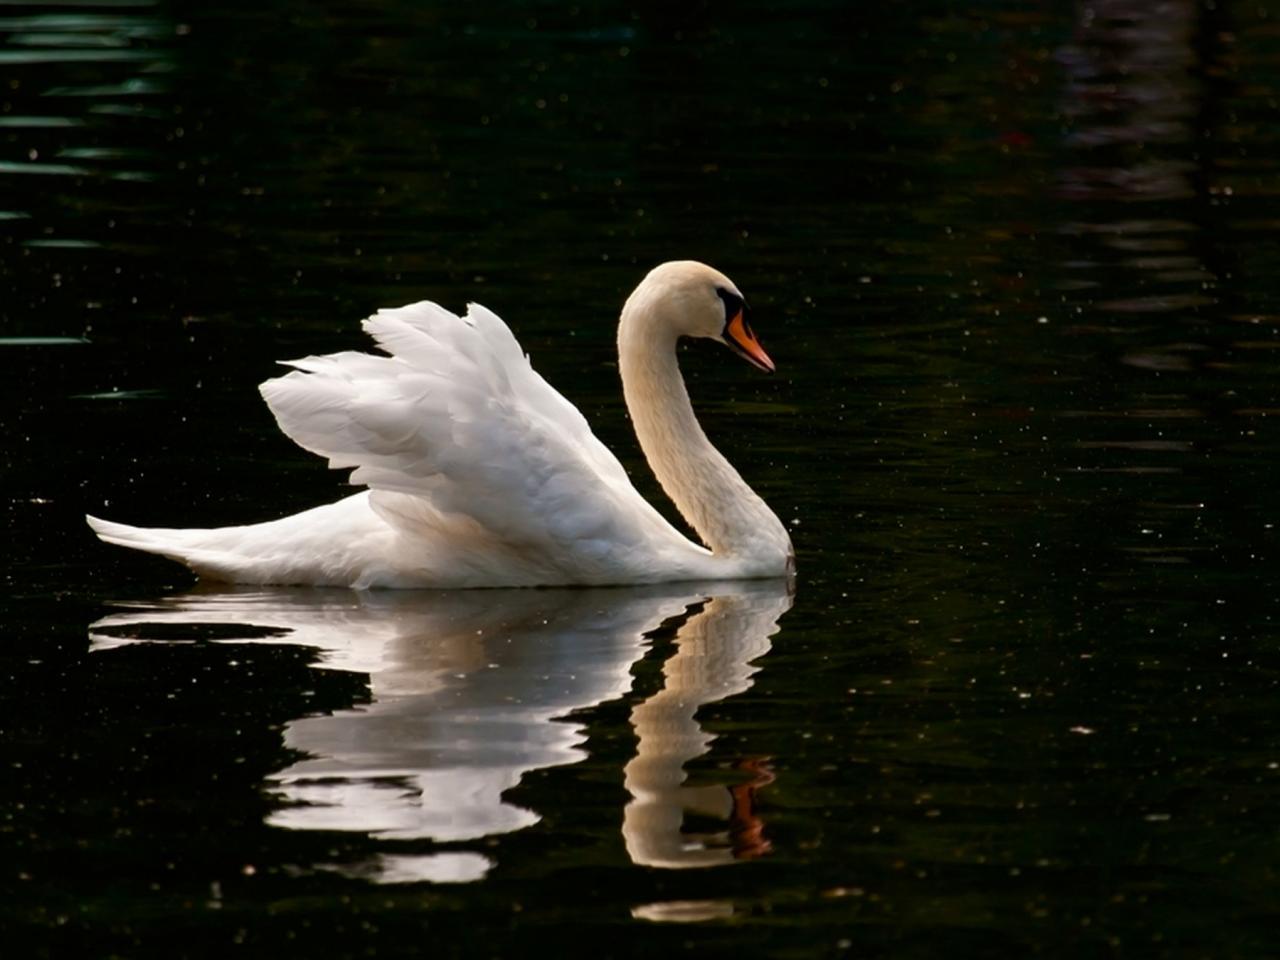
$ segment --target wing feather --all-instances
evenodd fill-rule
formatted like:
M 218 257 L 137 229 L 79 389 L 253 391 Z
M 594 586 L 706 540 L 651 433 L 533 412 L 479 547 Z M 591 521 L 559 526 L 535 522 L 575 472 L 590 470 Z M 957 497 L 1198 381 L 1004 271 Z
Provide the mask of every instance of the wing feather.
M 348 352 L 291 361 L 292 373 L 265 382 L 260 389 L 284 433 L 304 448 L 327 458 L 333 468 L 355 468 L 350 481 L 371 487 L 375 509 L 390 522 L 417 534 L 433 527 L 452 532 L 465 528 L 533 555 L 544 554 L 557 564 L 591 563 L 610 551 L 621 551 L 673 537 L 685 540 L 637 493 L 616 457 L 595 437 L 581 413 L 535 371 L 506 324 L 494 313 L 475 303 L 461 317 L 434 303 L 424 302 L 381 311 L 365 321 L 364 327 L 387 356 Z M 418 499 L 420 507 L 394 499 L 402 494 Z

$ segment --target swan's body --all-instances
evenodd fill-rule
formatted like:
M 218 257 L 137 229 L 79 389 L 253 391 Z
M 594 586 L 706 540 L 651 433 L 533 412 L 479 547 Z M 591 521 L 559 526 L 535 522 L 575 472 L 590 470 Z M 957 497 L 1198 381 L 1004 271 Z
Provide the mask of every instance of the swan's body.
M 331 468 L 355 467 L 351 479 L 370 488 L 345 499 L 272 522 L 211 529 L 137 528 L 89 517 L 88 522 L 103 540 L 176 559 L 206 578 L 239 583 L 406 587 L 473 587 L 643 583 L 786 576 L 793 564 L 792 546 L 783 524 L 707 439 L 696 421 L 674 353 L 679 336 L 721 338 L 764 369 L 773 369 L 745 322 L 742 297 L 727 278 L 703 264 L 676 261 L 654 269 L 629 298 L 621 314 L 617 341 L 624 393 L 642 448 L 665 491 L 707 545 L 695 544 L 669 524 L 633 487 L 620 463 L 591 432 L 581 413 L 534 371 L 510 331 L 496 315 L 474 303 L 462 318 L 429 301 L 380 312 L 363 325 L 389 356 L 348 352 L 294 361 L 295 372 L 262 384 L 261 391 L 284 433 L 304 448 L 328 458 Z

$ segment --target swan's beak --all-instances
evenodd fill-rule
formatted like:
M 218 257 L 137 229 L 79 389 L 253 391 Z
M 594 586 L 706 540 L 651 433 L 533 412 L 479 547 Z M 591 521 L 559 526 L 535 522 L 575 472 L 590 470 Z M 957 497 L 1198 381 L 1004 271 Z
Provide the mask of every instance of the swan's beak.
M 776 367 L 759 343 L 745 318 L 745 310 L 739 310 L 735 316 L 727 322 L 724 331 L 725 342 L 732 348 L 755 366 L 769 373 L 775 372 Z

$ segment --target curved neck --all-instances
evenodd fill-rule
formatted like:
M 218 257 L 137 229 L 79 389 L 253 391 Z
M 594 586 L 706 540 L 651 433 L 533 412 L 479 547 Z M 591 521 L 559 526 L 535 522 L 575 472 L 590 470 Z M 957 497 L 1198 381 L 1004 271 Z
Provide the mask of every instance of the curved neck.
M 713 553 L 724 557 L 749 557 L 763 552 L 790 555 L 790 540 L 781 522 L 707 438 L 696 419 L 676 358 L 676 337 L 637 321 L 634 311 L 625 310 L 619 330 L 619 360 L 625 399 L 642 449 L 663 490 Z

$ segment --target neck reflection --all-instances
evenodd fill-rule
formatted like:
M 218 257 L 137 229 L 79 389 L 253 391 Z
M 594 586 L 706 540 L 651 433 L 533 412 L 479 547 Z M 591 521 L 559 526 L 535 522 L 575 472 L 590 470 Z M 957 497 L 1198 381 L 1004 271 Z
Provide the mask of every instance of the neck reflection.
M 624 811 L 623 834 L 631 860 L 640 865 L 673 868 L 708 866 L 758 856 L 768 851 L 762 823 L 754 811 L 755 791 L 773 779 L 763 759 L 742 759 L 736 766 L 752 776 L 738 785 L 686 786 L 686 764 L 709 751 L 712 738 L 695 719 L 699 707 L 746 691 L 757 668 L 752 662 L 767 653 L 780 616 L 790 607 L 791 598 L 784 593 L 746 590 L 712 597 L 695 610 L 676 631 L 673 654 L 662 664 L 663 687 L 632 709 L 631 722 L 638 739 L 636 755 L 625 767 L 625 785 L 632 797 Z M 715 825 L 688 830 L 686 818 Z

